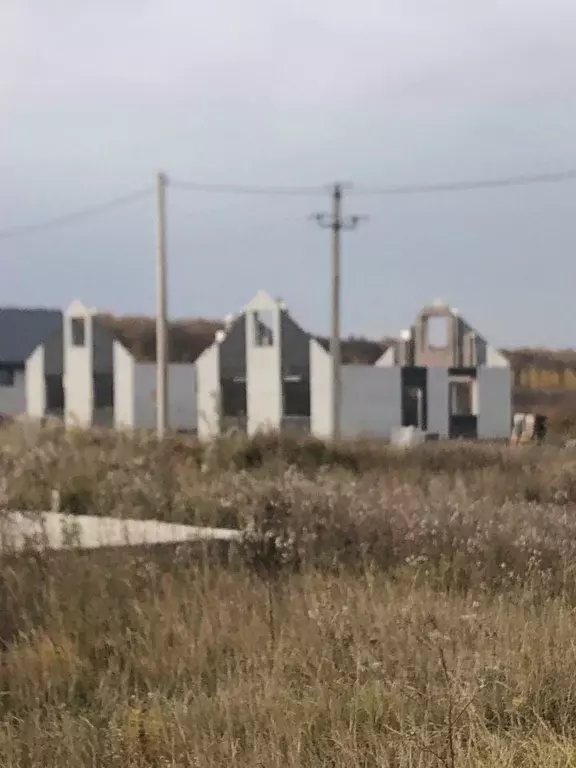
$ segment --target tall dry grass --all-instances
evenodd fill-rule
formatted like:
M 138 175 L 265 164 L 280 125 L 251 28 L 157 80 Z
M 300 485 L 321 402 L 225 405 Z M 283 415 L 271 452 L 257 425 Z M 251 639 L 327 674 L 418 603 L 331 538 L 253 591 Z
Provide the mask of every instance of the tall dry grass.
M 8 505 L 43 504 L 49 489 L 58 486 L 69 509 L 129 516 L 154 516 L 243 527 L 248 531 L 244 543 L 226 558 L 211 550 L 182 547 L 152 551 L 3 555 L 0 593 L 0 766 L 449 766 L 576 766 L 576 522 L 576 463 L 571 455 L 550 449 L 515 450 L 477 446 L 435 446 L 405 453 L 364 443 L 333 446 L 272 436 L 222 441 L 208 447 L 176 438 L 162 448 L 149 438 L 51 434 L 32 442 L 13 434 L 2 446 L 0 459 Z

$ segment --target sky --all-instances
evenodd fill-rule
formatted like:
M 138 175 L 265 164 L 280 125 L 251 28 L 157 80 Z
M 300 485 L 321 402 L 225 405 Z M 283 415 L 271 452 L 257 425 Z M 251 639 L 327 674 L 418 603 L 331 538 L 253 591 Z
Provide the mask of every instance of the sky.
M 570 316 L 576 273 L 576 182 L 481 191 L 403 196 L 362 196 L 359 188 L 456 181 L 576 169 L 576 3 L 572 0 L 354 0 L 212 0 L 211 4 L 177 0 L 2 0 L 0 18 L 0 306 L 65 306 L 75 300 L 120 314 L 153 313 L 155 298 L 155 205 L 153 196 L 59 227 L 2 239 L 1 230 L 37 224 L 153 186 L 157 171 L 164 170 L 172 181 L 220 184 L 326 187 L 336 180 L 353 184 L 343 201 L 345 213 L 368 215 L 354 232 L 344 233 L 342 245 L 342 320 L 344 333 L 380 338 L 408 326 L 422 305 L 442 297 L 497 346 L 576 347 Z M 296 320 L 313 332 L 328 332 L 330 321 L 330 235 L 310 220 L 310 214 L 330 209 L 328 192 L 299 197 L 201 193 L 172 188 L 168 194 L 169 307 L 172 317 L 219 317 L 241 309 L 260 288 L 284 299 Z

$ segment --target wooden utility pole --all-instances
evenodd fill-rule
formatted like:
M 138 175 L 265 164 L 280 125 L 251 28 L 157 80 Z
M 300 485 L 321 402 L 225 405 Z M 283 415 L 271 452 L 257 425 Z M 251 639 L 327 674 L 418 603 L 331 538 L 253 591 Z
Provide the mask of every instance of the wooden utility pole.
M 168 428 L 168 349 L 167 326 L 167 265 L 166 242 L 166 197 L 167 177 L 162 173 L 158 173 L 157 180 L 157 241 L 156 284 L 157 291 L 156 332 L 157 376 L 156 393 L 156 420 L 158 437 L 162 438 Z
M 335 182 L 332 189 L 332 214 L 323 213 L 315 214 L 314 218 L 320 226 L 332 230 L 331 287 L 331 323 L 330 352 L 332 363 L 331 395 L 332 399 L 332 440 L 339 440 L 341 433 L 341 415 L 342 393 L 341 370 L 341 231 L 355 229 L 360 220 L 365 217 L 355 215 L 347 217 L 342 217 L 342 207 L 343 185 Z
M 330 350 L 333 368 L 332 375 L 332 436 L 335 441 L 340 438 L 341 389 L 341 278 L 340 237 L 342 225 L 341 213 L 342 189 L 339 184 L 335 184 L 332 196 L 332 256 L 331 327 Z

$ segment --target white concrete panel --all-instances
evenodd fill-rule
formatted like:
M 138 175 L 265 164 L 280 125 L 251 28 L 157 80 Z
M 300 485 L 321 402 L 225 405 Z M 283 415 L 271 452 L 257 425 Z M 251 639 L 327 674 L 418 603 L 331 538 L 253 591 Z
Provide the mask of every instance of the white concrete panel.
M 390 346 L 376 362 L 375 365 L 377 367 L 391 367 L 396 365 L 396 351 L 394 346 Z
M 344 365 L 342 369 L 342 398 L 341 431 L 343 437 L 353 438 L 363 436 L 390 439 L 392 430 L 400 426 L 402 401 L 401 394 L 401 369 L 397 367 L 392 368 L 357 365 Z
M 194 363 L 175 363 L 169 365 L 169 427 L 173 430 L 184 430 L 189 431 L 196 430 L 198 425 L 197 414 L 196 367 Z
M 436 433 L 442 438 L 447 438 L 449 435 L 449 382 L 448 369 L 437 366 L 432 366 L 427 369 L 427 431 L 431 433 Z
M 246 366 L 247 430 L 249 435 L 261 430 L 280 429 L 282 424 L 283 410 L 282 367 L 281 354 L 282 343 L 281 334 L 280 311 L 275 303 L 271 306 L 264 302 L 255 308 L 253 300 L 250 311 L 246 315 Z M 272 344 L 264 346 L 258 346 L 256 339 L 257 334 L 255 312 L 267 312 L 266 322 L 269 323 L 272 334 Z
M 170 364 L 168 368 L 168 429 L 173 430 L 194 430 L 197 426 L 197 419 L 195 375 L 195 365 L 190 363 Z M 156 429 L 157 389 L 157 368 L 156 363 L 134 363 L 134 425 L 136 429 Z
M 44 417 L 46 413 L 46 391 L 45 368 L 45 352 L 44 345 L 41 344 L 35 349 L 26 362 L 25 373 L 26 407 L 27 414 L 30 418 L 39 419 Z
M 332 367 L 331 357 L 315 339 L 310 339 L 310 385 L 311 411 L 310 428 L 311 434 L 319 438 L 326 439 L 332 435 L 332 391 L 331 387 Z
M 74 302 L 65 313 L 63 327 L 64 365 L 65 421 L 67 426 L 90 427 L 93 421 L 94 394 L 93 387 L 93 319 L 90 311 L 79 302 Z M 76 318 L 84 319 L 84 343 L 80 346 L 74 345 L 72 341 L 72 321 Z
M 476 416 L 478 416 L 479 411 L 479 407 L 478 382 L 477 378 L 472 384 L 472 413 Z
M 26 379 L 24 371 L 16 371 L 14 374 L 14 380 L 11 386 L 0 386 L 0 414 L 12 416 L 20 415 L 26 413 Z
M 500 352 L 489 344 L 486 344 L 486 366 L 491 367 L 510 368 L 510 363 L 508 359 Z
M 189 541 L 210 540 L 230 541 L 241 540 L 243 532 L 239 530 L 189 526 L 152 520 L 148 521 L 116 518 L 88 515 L 74 516 L 56 512 L 40 512 L 36 513 L 10 512 L 3 511 L 0 522 L 0 551 L 38 550 L 51 549 L 93 549 L 103 547 L 115 547 L 149 545 Z
M 200 355 L 196 362 L 196 382 L 197 424 L 198 436 L 202 438 L 209 438 L 220 433 L 220 413 L 221 407 L 220 374 L 220 346 L 216 341 Z
M 136 429 L 154 429 L 156 426 L 156 364 L 152 362 L 150 363 L 134 363 L 134 425 Z
M 114 425 L 118 428 L 133 428 L 135 424 L 134 389 L 135 369 L 135 363 L 132 355 L 119 341 L 115 340 L 113 346 L 114 390 Z
M 510 434 L 512 417 L 511 393 L 512 389 L 512 373 L 510 369 L 501 367 L 488 368 L 483 367 L 478 369 L 477 380 L 478 410 L 478 439 L 493 439 L 508 438 Z
M 245 306 L 243 312 L 248 313 L 252 311 L 263 310 L 281 310 L 280 302 L 276 301 L 269 293 L 263 290 L 259 290 L 252 300 Z

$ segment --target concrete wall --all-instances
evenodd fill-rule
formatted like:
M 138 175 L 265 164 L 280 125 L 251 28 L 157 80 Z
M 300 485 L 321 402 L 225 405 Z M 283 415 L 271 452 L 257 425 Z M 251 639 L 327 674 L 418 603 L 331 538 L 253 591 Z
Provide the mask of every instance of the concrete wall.
M 511 430 L 512 410 L 511 398 L 512 386 L 512 375 L 510 369 L 506 367 L 499 367 L 485 368 L 478 368 L 477 379 L 478 421 L 478 439 L 493 439 L 508 438 Z
M 487 345 L 486 348 L 486 365 L 490 367 L 506 368 L 510 368 L 510 363 L 508 359 L 494 347 Z
M 134 388 L 133 392 L 134 402 L 134 426 L 138 429 L 154 429 L 156 426 L 156 378 L 157 376 L 155 363 L 136 363 L 134 366 Z
M 43 418 L 46 413 L 45 346 L 40 344 L 26 361 L 25 376 L 26 408 L 27 415 L 33 418 Z M 0 403 L 0 411 L 2 410 Z
M 323 347 L 312 338 L 309 342 L 310 358 L 310 387 L 311 407 L 310 430 L 311 434 L 319 438 L 329 438 L 332 433 L 332 391 L 331 387 L 332 369 L 331 357 Z
M 114 348 L 115 423 L 117 427 L 140 429 L 156 429 L 156 416 L 157 368 L 156 363 L 135 363 L 131 355 L 117 341 Z M 173 430 L 196 430 L 197 423 L 195 365 L 190 363 L 169 364 L 168 373 L 168 429 Z
M 133 428 L 135 424 L 135 410 L 134 399 L 135 363 L 132 355 L 119 341 L 115 340 L 113 346 L 114 390 L 114 425 L 119 428 Z
M 377 367 L 391 367 L 397 365 L 396 358 L 396 349 L 392 344 L 376 362 L 375 365 Z
M 448 368 L 438 367 L 427 368 L 427 432 L 436 433 L 442 438 L 447 438 L 449 435 L 449 415 L 450 411 L 449 396 L 449 383 Z
M 47 386 L 46 377 L 57 377 L 62 380 L 64 368 L 63 329 L 48 338 L 34 350 L 26 362 L 25 368 L 26 388 L 26 412 L 32 418 L 43 418 L 48 412 Z M 62 415 L 58 409 L 58 415 Z
M 414 328 L 415 356 L 415 365 L 427 367 L 439 366 L 445 368 L 461 365 L 459 342 L 462 321 L 446 304 L 440 303 L 423 308 L 417 317 Z M 433 328 L 439 323 L 443 328 L 443 339 L 434 339 Z
M 401 425 L 402 398 L 401 397 L 401 368 L 378 367 L 359 365 L 344 365 L 342 369 L 342 400 L 341 429 L 342 437 L 353 438 L 363 436 L 389 439 L 393 429 Z
M 282 340 L 279 306 L 265 294 L 259 294 L 246 308 L 246 358 L 247 430 L 248 434 L 267 429 L 279 429 L 282 423 L 283 413 L 282 368 Z M 266 313 L 266 318 L 272 332 L 272 344 L 268 346 L 259 346 L 256 342 L 256 313 Z
M 210 438 L 220 433 L 220 359 L 221 345 L 215 342 L 199 356 L 196 362 L 197 419 L 198 436 L 202 438 Z
M 65 420 L 67 425 L 87 428 L 93 424 L 93 407 L 94 403 L 93 380 L 94 371 L 93 360 L 93 317 L 86 307 L 79 302 L 74 302 L 68 309 L 64 315 L 63 334 L 64 385 L 65 395 Z M 85 326 L 85 343 L 81 346 L 73 346 L 72 339 L 71 321 L 75 318 L 83 318 Z
M 104 426 L 113 426 L 115 422 L 114 410 L 112 402 L 96 407 L 94 392 L 94 381 L 96 376 L 114 376 L 114 337 L 108 330 L 100 325 L 94 312 L 78 301 L 74 301 L 64 314 L 63 337 L 63 356 L 65 415 L 66 424 L 86 428 L 93 425 Z M 79 346 L 73 344 L 72 323 L 73 319 L 83 319 L 85 329 L 84 344 Z M 58 365 L 56 348 L 50 356 L 50 368 Z
M 197 403 L 196 374 L 196 366 L 192 363 L 174 363 L 169 366 L 168 378 L 169 404 L 168 421 L 170 429 L 175 430 L 196 431 L 198 426 Z
M 26 413 L 27 406 L 26 399 L 26 380 L 25 371 L 21 370 L 14 371 L 14 382 L 12 386 L 0 386 L 0 413 L 5 415 L 14 416 Z

